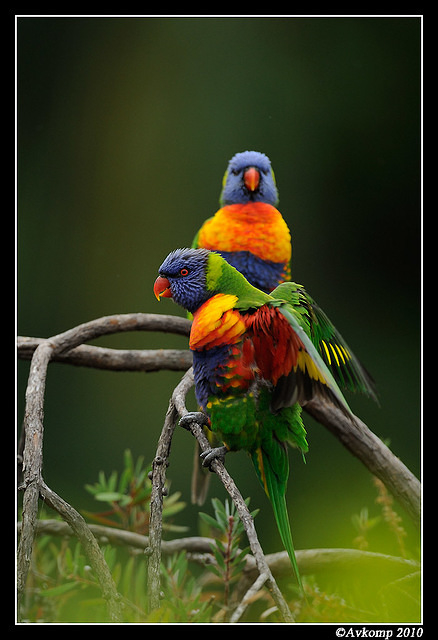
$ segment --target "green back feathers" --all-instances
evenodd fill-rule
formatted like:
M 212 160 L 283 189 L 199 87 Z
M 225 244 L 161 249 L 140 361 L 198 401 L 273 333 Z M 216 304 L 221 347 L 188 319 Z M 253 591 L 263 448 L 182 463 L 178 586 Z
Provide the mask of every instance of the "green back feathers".
M 243 310 L 251 308 L 256 308 L 270 301 L 271 297 L 250 284 L 243 275 L 228 263 L 217 253 L 211 252 L 208 258 L 208 264 L 206 274 L 206 286 L 208 290 L 217 293 L 230 294 L 238 297 L 238 301 L 235 306 L 238 309 Z

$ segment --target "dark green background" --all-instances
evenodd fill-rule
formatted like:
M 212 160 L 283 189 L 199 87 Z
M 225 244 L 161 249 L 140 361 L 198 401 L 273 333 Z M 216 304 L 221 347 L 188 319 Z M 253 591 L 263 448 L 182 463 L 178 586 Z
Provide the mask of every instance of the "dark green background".
M 152 289 L 159 265 L 170 250 L 190 244 L 202 221 L 217 209 L 222 176 L 230 156 L 249 148 L 263 151 L 271 158 L 280 192 L 280 209 L 291 229 L 293 240 L 293 275 L 321 305 L 378 382 L 381 407 L 362 397 L 347 396 L 352 408 L 417 475 L 420 467 L 420 78 L 420 18 L 38 18 L 18 18 L 18 334 L 47 337 L 103 315 L 138 311 L 184 315 L 171 301 L 156 302 Z M 135 456 L 153 457 L 171 391 L 180 378 L 178 373 L 141 374 L 104 372 L 52 364 L 47 381 L 43 475 L 50 486 L 78 508 L 91 507 L 91 499 L 82 486 L 97 479 L 98 471 L 121 469 L 123 449 L 130 448 Z M 306 465 L 292 452 L 288 499 L 296 547 L 350 546 L 355 534 L 349 518 L 367 505 L 371 514 L 379 513 L 369 472 L 322 427 L 306 416 L 310 448 Z M 269 506 L 244 453 L 230 455 L 227 463 L 244 495 L 252 495 L 252 506 L 263 508 L 256 522 L 267 551 L 280 548 Z M 193 444 L 188 433 L 177 431 L 168 472 L 172 485 L 188 502 Z M 186 347 L 184 338 L 155 334 L 138 333 L 99 340 L 96 344 L 131 348 Z M 22 416 L 28 363 L 19 362 L 19 421 Z M 189 506 L 179 519 L 197 533 L 197 510 Z M 211 495 L 225 495 L 215 478 Z

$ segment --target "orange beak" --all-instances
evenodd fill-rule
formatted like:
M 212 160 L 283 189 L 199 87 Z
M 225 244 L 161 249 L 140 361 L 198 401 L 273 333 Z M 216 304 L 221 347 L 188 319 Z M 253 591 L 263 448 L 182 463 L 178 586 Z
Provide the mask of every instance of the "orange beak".
M 245 186 L 249 191 L 254 192 L 258 188 L 260 181 L 260 174 L 258 170 L 254 167 L 248 167 L 245 171 L 243 177 Z
M 160 298 L 163 297 L 171 298 L 172 294 L 170 286 L 170 282 L 166 278 L 159 276 L 156 280 L 154 284 L 154 293 L 158 301 L 160 301 Z

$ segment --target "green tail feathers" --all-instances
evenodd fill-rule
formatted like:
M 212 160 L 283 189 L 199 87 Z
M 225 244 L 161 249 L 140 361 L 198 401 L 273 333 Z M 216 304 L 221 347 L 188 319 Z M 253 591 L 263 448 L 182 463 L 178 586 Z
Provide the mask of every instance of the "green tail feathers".
M 282 542 L 289 556 L 292 566 L 299 587 L 303 592 L 303 587 L 296 560 L 290 525 L 285 495 L 289 471 L 288 454 L 286 444 L 278 441 L 275 436 L 271 438 L 268 447 L 260 447 L 252 453 L 252 458 L 257 474 L 262 485 L 271 502 L 273 509 L 275 518 Z

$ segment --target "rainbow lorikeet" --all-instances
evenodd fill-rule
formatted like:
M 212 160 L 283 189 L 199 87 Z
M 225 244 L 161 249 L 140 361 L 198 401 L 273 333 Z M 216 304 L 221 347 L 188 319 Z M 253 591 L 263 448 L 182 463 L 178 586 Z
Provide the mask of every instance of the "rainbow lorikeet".
M 296 562 L 285 498 L 289 469 L 287 444 L 297 447 L 304 453 L 308 450 L 306 434 L 301 415 L 301 407 L 315 396 L 324 395 L 349 415 L 350 410 L 331 372 L 337 367 L 345 369 L 344 376 L 358 377 L 358 383 L 367 387 L 368 381 L 356 360 L 335 330 L 322 328 L 326 349 L 333 354 L 328 367 L 310 337 L 313 319 L 300 299 L 301 286 L 291 283 L 282 283 L 279 297 L 275 292 L 270 295 L 254 287 L 218 254 L 204 249 L 179 249 L 169 254 L 161 266 L 154 287 L 156 298 L 169 297 L 194 315 L 189 346 L 192 351 L 196 399 L 207 420 L 208 427 L 225 445 L 209 452 L 203 461 L 208 464 L 212 458 L 229 450 L 245 450 L 249 453 L 260 481 L 271 502 L 282 541 L 289 555 L 298 583 L 302 587 Z
M 254 151 L 247 151 L 235 154 L 230 161 L 224 176 L 219 209 L 214 216 L 206 220 L 195 237 L 192 247 L 209 249 L 220 253 L 224 258 L 244 275 L 250 283 L 265 292 L 270 292 L 280 283 L 290 279 L 291 237 L 289 229 L 281 214 L 277 209 L 278 201 L 278 192 L 270 160 L 265 154 Z
M 270 160 L 265 154 L 255 151 L 244 151 L 233 156 L 229 162 L 222 183 L 222 189 L 219 200 L 220 208 L 213 217 L 206 220 L 196 235 L 192 244 L 192 248 L 204 248 L 216 251 L 243 274 L 251 284 L 265 292 L 269 293 L 280 283 L 290 279 L 291 269 L 291 236 L 288 226 L 277 208 L 279 197 L 274 174 Z M 199 451 L 195 442 L 195 455 L 192 478 L 192 502 L 202 505 L 207 494 L 209 483 L 209 474 L 200 466 Z M 213 435 L 210 431 L 209 436 L 210 442 L 214 441 Z

